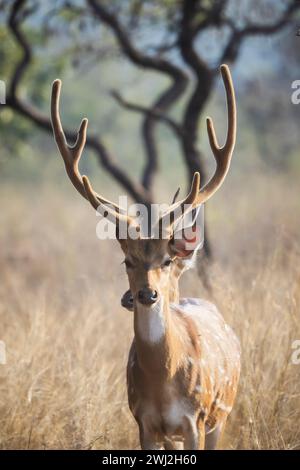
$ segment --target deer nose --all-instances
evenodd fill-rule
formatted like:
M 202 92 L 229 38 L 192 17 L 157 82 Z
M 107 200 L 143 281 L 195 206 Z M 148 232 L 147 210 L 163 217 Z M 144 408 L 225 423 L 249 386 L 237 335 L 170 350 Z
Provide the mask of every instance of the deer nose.
M 121 305 L 125 308 L 131 311 L 133 311 L 133 296 L 131 292 L 131 290 L 127 290 L 123 296 L 121 300 Z
M 156 290 L 153 290 L 147 287 L 145 287 L 138 291 L 138 300 L 141 304 L 146 305 L 150 305 L 156 302 L 158 298 L 158 294 Z

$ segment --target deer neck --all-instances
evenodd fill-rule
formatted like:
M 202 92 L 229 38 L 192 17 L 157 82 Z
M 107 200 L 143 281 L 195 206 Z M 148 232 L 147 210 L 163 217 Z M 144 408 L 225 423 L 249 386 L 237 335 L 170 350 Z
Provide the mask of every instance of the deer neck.
M 135 304 L 134 313 L 134 326 L 136 350 L 139 364 L 146 374 L 153 374 L 156 381 L 161 375 L 164 378 L 174 376 L 181 362 L 182 350 L 182 335 L 179 334 L 180 326 L 177 316 L 170 312 L 170 298 L 179 297 L 178 290 L 174 291 L 170 297 L 170 294 L 163 296 L 151 307 L 145 307 L 138 303 Z
M 169 303 L 179 303 L 179 271 L 177 274 L 177 272 L 171 277 L 170 281 L 169 290 Z

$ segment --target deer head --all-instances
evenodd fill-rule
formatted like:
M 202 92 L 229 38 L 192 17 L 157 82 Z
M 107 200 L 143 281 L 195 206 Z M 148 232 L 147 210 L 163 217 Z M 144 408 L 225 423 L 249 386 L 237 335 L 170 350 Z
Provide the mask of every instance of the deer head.
M 207 129 L 210 145 L 216 161 L 216 170 L 209 182 L 200 190 L 200 173 L 195 172 L 189 193 L 186 198 L 171 205 L 166 213 L 162 214 L 157 223 L 159 238 L 146 238 L 142 235 L 132 239 L 129 235 L 126 239 L 118 237 L 120 224 L 125 225 L 127 234 L 133 229 L 139 231 L 135 218 L 128 215 L 122 208 L 95 192 L 88 178 L 80 174 L 78 164 L 86 142 L 87 119 L 83 119 L 79 129 L 76 143 L 71 147 L 67 143 L 59 115 L 59 103 L 61 84 L 60 79 L 53 82 L 51 105 L 51 114 L 54 137 L 65 164 L 66 171 L 71 181 L 80 194 L 91 203 L 95 210 L 99 210 L 112 222 L 116 225 L 117 237 L 125 256 L 125 263 L 131 291 L 135 302 L 147 306 L 152 306 L 163 299 L 168 299 L 172 273 L 172 266 L 174 262 L 192 255 L 197 247 L 197 243 L 194 244 L 194 248 L 187 249 L 185 237 L 175 236 L 176 223 L 194 209 L 205 202 L 216 192 L 223 182 L 228 171 L 235 143 L 236 131 L 236 111 L 234 91 L 229 68 L 225 65 L 221 65 L 221 72 L 226 91 L 228 114 L 228 128 L 226 142 L 222 148 L 218 145 L 212 120 L 207 118 Z

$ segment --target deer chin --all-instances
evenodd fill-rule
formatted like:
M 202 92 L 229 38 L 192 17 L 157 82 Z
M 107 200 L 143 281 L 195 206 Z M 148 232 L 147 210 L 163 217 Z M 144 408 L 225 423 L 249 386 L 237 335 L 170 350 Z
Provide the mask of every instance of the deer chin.
M 158 301 L 155 304 L 148 306 L 143 305 L 137 302 L 135 307 L 137 318 L 136 322 L 137 326 L 137 332 L 140 338 L 147 343 L 151 344 L 155 344 L 161 341 L 165 334 L 166 329 L 164 311 L 164 298 L 160 297 Z

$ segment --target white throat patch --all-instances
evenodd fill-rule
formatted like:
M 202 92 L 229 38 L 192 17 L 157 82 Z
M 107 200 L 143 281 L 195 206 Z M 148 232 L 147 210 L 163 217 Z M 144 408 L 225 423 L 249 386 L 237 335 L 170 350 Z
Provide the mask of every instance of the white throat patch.
M 161 340 L 165 333 L 165 320 L 163 312 L 163 308 L 164 302 L 163 298 L 162 298 L 152 306 L 147 307 L 140 304 L 137 305 L 137 326 L 139 334 L 144 341 L 150 343 L 157 343 Z

